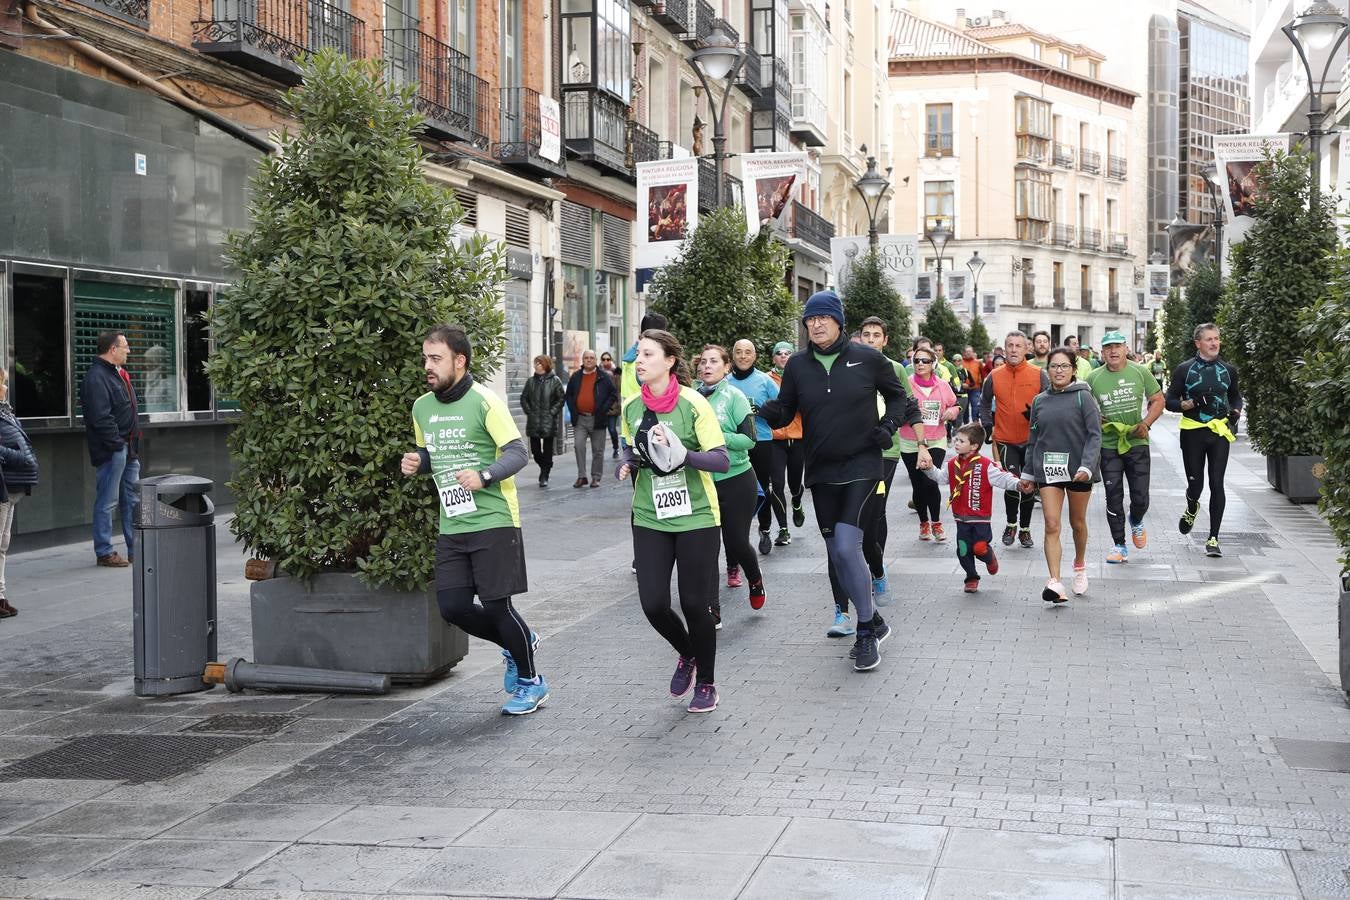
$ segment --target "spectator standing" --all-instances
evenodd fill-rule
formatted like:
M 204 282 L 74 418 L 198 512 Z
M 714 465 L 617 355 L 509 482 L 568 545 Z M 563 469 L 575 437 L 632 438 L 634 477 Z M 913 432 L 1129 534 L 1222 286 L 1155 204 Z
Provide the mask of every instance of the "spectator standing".
M 586 443 L 590 442 L 589 486 L 598 489 L 603 469 L 605 434 L 605 420 L 617 394 L 611 377 L 599 369 L 595 352 L 587 348 L 582 355 L 582 368 L 571 375 L 567 384 L 565 398 L 574 429 L 574 445 L 578 474 L 573 488 L 587 487 Z
M 81 386 L 81 407 L 91 463 L 96 470 L 96 490 L 92 528 L 97 565 L 105 567 L 128 567 L 134 560 L 133 522 L 140 499 L 136 490 L 140 469 L 138 454 L 140 436 L 136 395 L 129 374 L 124 367 L 130 352 L 129 341 L 121 331 L 104 331 L 98 337 L 96 347 L 97 355 L 84 376 Z M 116 552 L 112 543 L 112 513 L 115 508 L 119 511 L 127 558 Z
M 562 428 L 561 413 L 564 403 L 564 389 L 560 380 L 553 372 L 553 361 L 548 355 L 535 356 L 533 374 L 523 387 L 520 397 L 521 407 L 526 416 L 526 435 L 529 440 L 531 453 L 540 470 L 538 481 L 540 487 L 547 487 L 553 462 L 555 438 Z

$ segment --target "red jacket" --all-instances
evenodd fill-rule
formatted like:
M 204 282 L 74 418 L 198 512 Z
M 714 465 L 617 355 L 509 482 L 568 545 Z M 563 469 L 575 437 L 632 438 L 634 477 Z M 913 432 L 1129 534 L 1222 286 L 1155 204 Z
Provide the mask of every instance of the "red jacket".
M 951 485 L 949 505 L 956 520 L 970 522 L 988 522 L 992 517 L 996 492 L 1018 490 L 1019 479 L 986 457 L 976 453 L 966 457 L 952 455 L 943 467 L 923 470 L 926 475 L 941 484 Z

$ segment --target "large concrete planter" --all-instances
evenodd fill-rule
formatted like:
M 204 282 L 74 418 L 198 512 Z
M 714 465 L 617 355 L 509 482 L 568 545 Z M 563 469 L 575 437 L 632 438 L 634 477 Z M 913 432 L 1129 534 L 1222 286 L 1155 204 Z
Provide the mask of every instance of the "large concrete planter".
M 409 592 L 370 588 L 348 573 L 329 573 L 316 576 L 311 586 L 287 576 L 252 583 L 250 591 L 254 661 L 263 664 L 316 667 L 388 674 L 395 683 L 424 683 L 442 676 L 468 653 L 467 635 L 442 620 L 433 591 Z
M 1282 457 L 1281 490 L 1292 503 L 1314 503 L 1320 498 L 1322 479 L 1325 472 L 1325 464 L 1322 456 L 1290 456 Z
M 1340 580 L 1340 586 L 1338 613 L 1339 660 L 1340 681 L 1343 691 L 1350 695 L 1350 574 L 1343 574 Z
M 1284 489 L 1282 479 L 1285 456 L 1269 455 L 1266 458 L 1267 478 L 1268 482 L 1272 488 L 1279 492 L 1283 493 Z

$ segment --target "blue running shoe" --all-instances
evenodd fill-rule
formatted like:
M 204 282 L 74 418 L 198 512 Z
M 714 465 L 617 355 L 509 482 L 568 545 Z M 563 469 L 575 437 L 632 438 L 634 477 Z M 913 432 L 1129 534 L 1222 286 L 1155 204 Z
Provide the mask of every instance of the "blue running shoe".
M 518 681 L 510 699 L 502 707 L 503 714 L 512 715 L 524 715 L 532 713 L 542 706 L 549 697 L 549 692 L 546 680 L 541 675 L 536 682 Z
M 514 693 L 518 678 L 518 667 L 510 652 L 504 649 L 500 652 L 504 661 L 505 669 L 503 681 L 503 690 L 507 693 Z M 541 638 L 536 633 L 531 632 L 530 638 L 532 651 L 536 650 Z
M 834 624 L 827 630 L 827 636 L 832 637 L 843 637 L 851 635 L 855 633 L 849 614 L 841 611 L 836 607 L 834 611 Z
M 872 583 L 874 602 L 879 606 L 889 605 L 892 599 L 889 593 L 888 574 L 883 567 L 883 573 L 881 577 L 872 579 Z

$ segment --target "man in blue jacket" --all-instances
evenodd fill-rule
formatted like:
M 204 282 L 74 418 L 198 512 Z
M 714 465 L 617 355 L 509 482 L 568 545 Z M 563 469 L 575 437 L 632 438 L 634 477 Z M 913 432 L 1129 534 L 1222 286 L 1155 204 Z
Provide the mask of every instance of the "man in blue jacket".
M 121 331 L 105 331 L 99 335 L 96 347 L 98 355 L 84 375 L 79 395 L 91 462 L 96 469 L 96 491 L 92 527 L 97 566 L 128 567 L 134 558 L 133 524 L 139 500 L 136 486 L 139 479 L 137 402 L 130 378 L 124 367 L 129 355 L 129 342 Z M 128 555 L 126 559 L 115 551 L 112 542 L 112 510 L 118 508 Z

